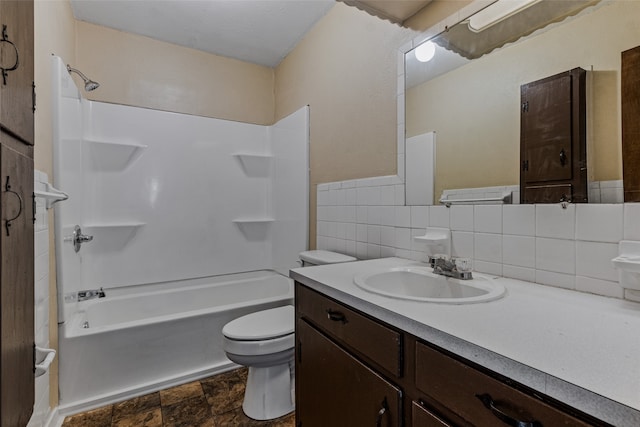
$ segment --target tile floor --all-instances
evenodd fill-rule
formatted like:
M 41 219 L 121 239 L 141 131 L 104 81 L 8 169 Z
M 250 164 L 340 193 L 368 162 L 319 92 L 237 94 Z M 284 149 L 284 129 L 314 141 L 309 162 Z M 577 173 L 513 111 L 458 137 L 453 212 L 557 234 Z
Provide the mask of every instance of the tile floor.
M 246 367 L 208 378 L 167 389 L 129 400 L 68 417 L 64 420 L 63 427 L 294 427 L 296 421 L 293 413 L 278 419 L 269 421 L 255 421 L 245 416 L 241 408 L 247 373 Z

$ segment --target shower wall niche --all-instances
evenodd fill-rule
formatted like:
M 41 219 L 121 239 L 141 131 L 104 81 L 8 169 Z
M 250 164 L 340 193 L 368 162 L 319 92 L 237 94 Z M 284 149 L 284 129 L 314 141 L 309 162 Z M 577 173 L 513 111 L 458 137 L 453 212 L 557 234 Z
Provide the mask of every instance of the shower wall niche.
M 308 222 L 308 106 L 270 127 L 85 100 L 69 77 L 62 59 L 54 56 L 54 184 L 69 194 L 69 201 L 56 205 L 56 243 L 59 294 L 68 294 L 82 289 L 111 288 L 273 268 L 284 273 L 296 265 L 297 253 L 307 248 Z M 94 236 L 93 241 L 84 244 L 77 254 L 68 239 L 77 223 L 85 234 Z

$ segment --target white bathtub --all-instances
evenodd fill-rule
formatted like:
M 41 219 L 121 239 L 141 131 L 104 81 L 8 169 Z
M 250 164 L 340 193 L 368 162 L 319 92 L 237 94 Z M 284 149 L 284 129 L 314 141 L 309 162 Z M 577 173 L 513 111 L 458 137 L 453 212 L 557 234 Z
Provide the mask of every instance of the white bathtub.
M 60 413 L 66 415 L 86 410 L 227 370 L 235 366 L 226 358 L 222 345 L 222 327 L 232 319 L 256 311 L 293 303 L 293 282 L 289 278 L 270 271 L 259 271 L 176 282 L 105 290 L 107 297 L 78 303 L 76 313 L 60 326 Z

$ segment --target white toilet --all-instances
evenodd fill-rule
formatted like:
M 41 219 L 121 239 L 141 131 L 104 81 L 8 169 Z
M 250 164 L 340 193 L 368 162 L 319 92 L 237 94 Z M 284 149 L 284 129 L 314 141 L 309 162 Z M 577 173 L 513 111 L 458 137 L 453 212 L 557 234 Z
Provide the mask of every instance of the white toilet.
M 227 323 L 223 328 L 224 349 L 229 359 L 237 364 L 247 366 L 249 370 L 244 399 L 242 407 L 245 414 L 254 420 L 268 420 L 278 418 L 291 412 L 295 409 L 293 397 L 294 356 L 295 336 L 294 338 L 295 310 L 291 304 L 246 315 Z M 299 255 L 303 265 L 314 265 L 353 261 L 355 258 L 333 252 L 316 250 L 303 252 Z

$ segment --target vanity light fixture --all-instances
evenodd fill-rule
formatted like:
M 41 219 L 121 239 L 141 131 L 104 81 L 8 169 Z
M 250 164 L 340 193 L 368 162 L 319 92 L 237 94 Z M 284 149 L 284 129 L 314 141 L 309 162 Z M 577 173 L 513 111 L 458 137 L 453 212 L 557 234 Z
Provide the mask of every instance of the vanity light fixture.
M 469 29 L 474 32 L 480 32 L 530 7 L 542 0 L 497 0 L 497 1 L 469 18 L 468 25 Z
M 421 62 L 428 62 L 434 57 L 436 48 L 434 43 L 431 41 L 427 41 L 417 47 L 414 51 L 417 60 Z

